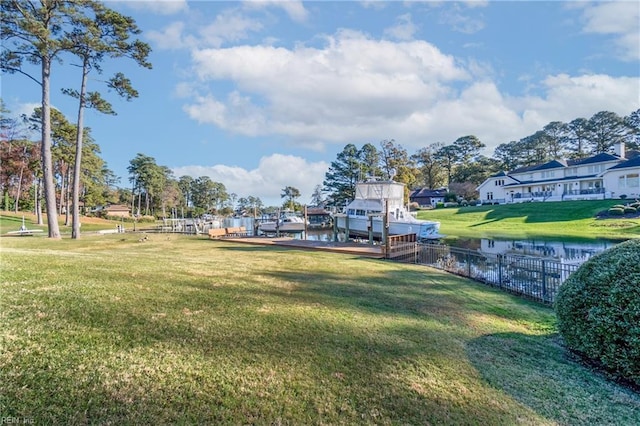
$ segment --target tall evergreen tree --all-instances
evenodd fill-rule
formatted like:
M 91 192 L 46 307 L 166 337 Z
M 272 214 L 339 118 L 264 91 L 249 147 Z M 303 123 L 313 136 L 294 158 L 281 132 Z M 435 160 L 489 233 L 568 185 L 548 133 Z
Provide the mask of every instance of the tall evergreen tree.
M 295 204 L 295 200 L 301 196 L 300 191 L 296 188 L 291 186 L 287 186 L 282 190 L 281 197 L 285 199 L 285 206 L 290 209 L 294 211 Z
M 42 125 L 41 130 L 42 141 L 41 147 L 44 192 L 48 223 L 48 237 L 57 239 L 61 237 L 58 222 L 52 161 L 51 144 L 50 99 L 50 85 L 52 65 L 66 48 L 66 30 L 77 19 L 85 13 L 88 2 L 84 0 L 69 1 L 45 0 L 38 2 L 27 0 L 5 0 L 0 3 L 2 22 L 0 29 L 0 37 L 3 42 L 0 64 L 2 71 L 12 73 L 21 73 L 41 86 Z M 39 76 L 32 76 L 23 69 L 23 61 L 40 66 Z
M 568 151 L 570 158 L 575 158 L 579 159 L 588 156 L 589 131 L 589 123 L 587 119 L 583 118 L 577 118 L 568 123 L 568 129 L 567 136 L 564 141 L 566 150 Z
M 613 112 L 607 111 L 602 111 L 597 113 L 589 119 L 588 126 L 588 136 L 594 153 L 599 153 L 611 151 L 614 145 L 625 141 L 628 136 L 632 131 L 627 125 L 622 117 Z
M 412 156 L 413 161 L 417 163 L 419 175 L 418 174 L 419 183 L 431 189 L 435 189 L 445 185 L 445 180 L 444 169 L 434 155 L 445 144 L 439 143 L 434 143 L 420 149 L 414 154 Z
M 67 34 L 65 47 L 80 59 L 82 72 L 80 90 L 67 89 L 63 91 L 79 100 L 78 110 L 77 135 L 73 182 L 73 217 L 72 238 L 80 238 L 79 201 L 80 175 L 82 156 L 82 137 L 84 114 L 84 108 L 93 108 L 100 112 L 107 114 L 115 114 L 110 103 L 103 99 L 98 91 L 87 92 L 88 75 L 93 70 L 101 74 L 101 62 L 106 58 L 128 57 L 133 59 L 141 66 L 151 69 L 151 64 L 146 60 L 151 49 L 147 44 L 137 40 L 130 42 L 130 37 L 141 32 L 134 20 L 106 7 L 102 3 L 90 1 L 88 5 L 88 14 L 74 16 L 73 25 Z M 112 79 L 107 82 L 107 86 L 128 100 L 138 96 L 138 92 L 132 87 L 130 81 L 121 73 L 117 73 Z
M 360 153 L 356 146 L 352 144 L 347 144 L 342 151 L 337 156 L 336 160 L 331 163 L 323 182 L 323 190 L 330 194 L 329 204 L 335 206 L 343 206 L 355 197 L 355 188 L 356 184 L 361 177 L 362 164 L 360 158 Z

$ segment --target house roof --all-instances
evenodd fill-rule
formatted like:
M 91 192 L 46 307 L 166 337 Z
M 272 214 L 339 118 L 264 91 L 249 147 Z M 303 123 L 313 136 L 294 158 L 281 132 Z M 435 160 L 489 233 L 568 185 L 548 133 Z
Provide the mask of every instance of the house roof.
M 499 177 L 508 176 L 506 172 L 502 171 L 499 172 L 495 174 L 490 176 L 491 178 L 495 178 Z
M 582 165 L 610 161 L 615 161 L 620 160 L 620 157 L 612 154 L 606 153 L 599 153 L 597 155 L 573 162 L 572 161 L 572 165 Z
M 627 150 L 625 154 L 626 159 L 630 160 L 638 156 L 640 156 L 640 151 L 638 150 Z
M 546 163 L 522 167 L 511 171 L 510 174 L 515 174 L 533 171 L 537 171 L 558 168 L 563 168 L 571 166 L 575 166 L 610 161 L 619 161 L 621 157 L 607 153 L 600 153 L 584 159 L 572 160 L 558 159 L 550 161 Z
M 129 207 L 124 205 L 111 205 L 107 207 L 106 206 L 105 210 L 110 211 L 129 211 Z
M 633 157 L 633 158 L 616 165 L 608 169 L 607 170 L 607 171 L 627 168 L 635 168 L 640 167 L 640 155 Z
M 443 189 L 436 189 L 420 188 L 422 189 L 417 189 L 411 192 L 410 194 L 410 198 L 423 197 L 444 197 L 447 193 L 447 191 Z

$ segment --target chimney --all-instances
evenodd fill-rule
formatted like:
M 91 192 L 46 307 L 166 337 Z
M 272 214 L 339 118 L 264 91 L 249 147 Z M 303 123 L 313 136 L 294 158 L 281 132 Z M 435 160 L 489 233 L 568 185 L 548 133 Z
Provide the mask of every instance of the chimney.
M 620 157 L 621 158 L 625 158 L 625 144 L 624 142 L 620 142 L 614 145 L 614 154 Z

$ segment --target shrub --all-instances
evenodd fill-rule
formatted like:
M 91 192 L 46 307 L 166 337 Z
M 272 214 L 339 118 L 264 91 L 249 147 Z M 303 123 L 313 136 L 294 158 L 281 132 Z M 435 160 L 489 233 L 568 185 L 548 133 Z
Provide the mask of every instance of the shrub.
M 624 211 L 625 213 L 624 207 L 620 208 L 621 207 L 613 207 L 609 209 L 608 212 L 611 215 L 624 215 Z
M 444 208 L 445 204 L 442 202 L 437 202 L 436 204 L 436 208 Z
M 626 194 L 622 194 L 618 197 L 623 200 L 627 198 L 627 195 Z
M 601 366 L 618 377 L 628 380 L 633 384 L 640 386 L 640 238 L 619 244 L 592 258 L 586 262 L 561 286 L 556 299 L 555 307 L 559 330 L 569 349 Z

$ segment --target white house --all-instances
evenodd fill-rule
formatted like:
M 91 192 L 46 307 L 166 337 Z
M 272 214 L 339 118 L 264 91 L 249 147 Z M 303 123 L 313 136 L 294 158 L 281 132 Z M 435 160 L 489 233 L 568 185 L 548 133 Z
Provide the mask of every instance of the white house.
M 510 172 L 501 172 L 489 177 L 477 188 L 483 203 L 507 203 L 531 201 L 553 201 L 616 198 L 640 199 L 640 153 L 636 152 L 625 153 L 624 143 L 616 146 L 615 154 L 601 153 L 594 156 L 578 160 L 555 160 L 542 164 L 520 168 Z

